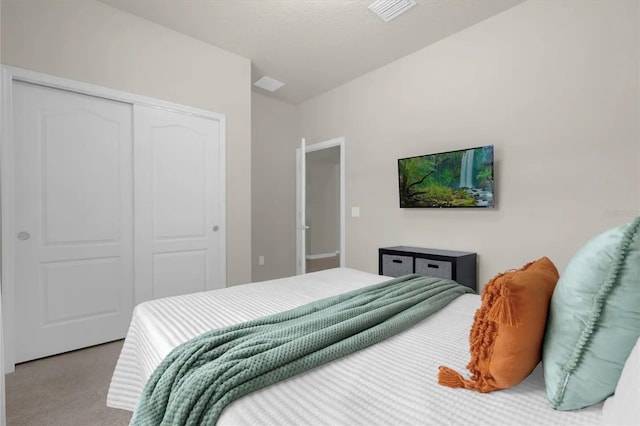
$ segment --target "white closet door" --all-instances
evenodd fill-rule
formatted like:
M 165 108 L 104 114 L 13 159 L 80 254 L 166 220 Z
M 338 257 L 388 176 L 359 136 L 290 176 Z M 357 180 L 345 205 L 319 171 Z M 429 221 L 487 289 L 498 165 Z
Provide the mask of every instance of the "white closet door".
M 135 166 L 135 214 L 136 302 L 163 297 L 225 287 L 224 272 L 221 266 L 221 220 L 219 163 L 220 157 L 220 130 L 218 121 L 144 106 L 135 106 Z
M 15 217 L 15 237 L 16 287 L 16 363 L 121 338 L 126 334 L 132 310 L 133 291 L 132 194 L 132 107 L 128 104 L 14 81 L 13 102 Z

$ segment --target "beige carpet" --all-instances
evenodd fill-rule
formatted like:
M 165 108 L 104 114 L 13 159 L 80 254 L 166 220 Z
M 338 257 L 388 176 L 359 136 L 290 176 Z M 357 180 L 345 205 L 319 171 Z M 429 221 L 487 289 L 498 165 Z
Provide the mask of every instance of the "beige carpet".
M 106 396 L 112 373 L 122 346 L 122 340 L 17 365 L 15 373 L 6 374 L 6 410 L 8 426 L 111 426 L 128 425 L 131 416 L 130 412 L 106 407 Z

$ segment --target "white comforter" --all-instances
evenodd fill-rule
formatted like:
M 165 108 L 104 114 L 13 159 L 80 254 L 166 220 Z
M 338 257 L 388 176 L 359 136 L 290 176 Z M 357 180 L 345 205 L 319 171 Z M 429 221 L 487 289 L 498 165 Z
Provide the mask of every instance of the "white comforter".
M 511 389 L 485 394 L 439 386 L 437 382 L 438 366 L 445 365 L 462 372 L 469 360 L 468 333 L 481 299 L 475 295 L 463 295 L 439 312 L 406 331 L 371 347 L 241 398 L 226 408 L 219 420 L 218 425 L 266 424 L 279 425 L 373 425 L 426 424 L 483 425 L 584 425 L 601 423 L 601 405 L 573 412 L 559 412 L 548 408 L 540 366 L 522 383 Z M 146 381 L 160 361 L 177 345 L 206 331 L 292 308 L 322 298 L 388 279 L 380 276 L 345 268 L 340 268 L 300 276 L 157 300 L 141 304 L 136 309 L 110 386 L 107 405 L 133 411 Z

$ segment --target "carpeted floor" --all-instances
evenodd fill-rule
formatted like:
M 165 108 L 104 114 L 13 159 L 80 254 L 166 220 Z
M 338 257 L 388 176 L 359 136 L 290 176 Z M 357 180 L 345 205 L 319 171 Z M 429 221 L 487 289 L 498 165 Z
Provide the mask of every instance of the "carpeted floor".
M 337 268 L 341 265 L 339 265 L 340 260 L 338 255 L 326 258 L 314 259 L 306 259 L 306 272 L 314 272 L 329 269 Z
M 112 374 L 123 342 L 117 341 L 17 365 L 15 373 L 6 374 L 6 410 L 8 426 L 111 426 L 128 425 L 131 416 L 130 412 L 106 407 L 106 397 Z

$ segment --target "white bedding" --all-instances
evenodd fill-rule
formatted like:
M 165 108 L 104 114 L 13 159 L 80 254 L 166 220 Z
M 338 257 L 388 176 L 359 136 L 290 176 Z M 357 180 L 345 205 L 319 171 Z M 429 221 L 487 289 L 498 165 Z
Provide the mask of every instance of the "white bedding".
M 602 404 L 574 412 L 559 412 L 548 408 L 540 364 L 527 379 L 512 389 L 486 394 L 460 389 L 450 389 L 437 384 L 438 365 L 445 365 L 462 372 L 469 360 L 468 334 L 481 298 L 475 295 L 463 295 L 442 310 L 408 330 L 378 344 L 241 398 L 226 408 L 217 425 L 268 424 L 279 425 L 434 424 L 473 425 L 585 425 L 601 423 Z M 319 299 L 382 281 L 389 278 L 345 268 L 340 268 L 300 276 L 157 300 L 141 304 L 136 309 L 109 389 L 107 405 L 133 411 L 146 381 L 155 368 L 173 347 L 206 331 L 289 309 Z

